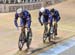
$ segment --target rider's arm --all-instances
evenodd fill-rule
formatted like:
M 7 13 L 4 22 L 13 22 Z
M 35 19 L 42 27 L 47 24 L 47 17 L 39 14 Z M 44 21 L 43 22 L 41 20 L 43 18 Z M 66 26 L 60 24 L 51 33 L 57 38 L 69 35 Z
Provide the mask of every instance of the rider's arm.
M 31 22 L 31 16 L 30 13 L 27 17 L 27 20 L 28 28 L 30 28 Z
M 18 22 L 17 24 L 18 16 L 16 13 L 15 16 L 14 23 L 17 28 L 18 26 Z
M 56 20 L 57 22 L 61 19 L 60 16 L 59 12 L 57 11 L 56 10 L 55 15 L 57 19 Z
M 40 23 L 41 24 L 42 24 L 41 19 L 41 14 L 42 16 L 41 12 L 39 12 L 39 16 L 38 19 Z

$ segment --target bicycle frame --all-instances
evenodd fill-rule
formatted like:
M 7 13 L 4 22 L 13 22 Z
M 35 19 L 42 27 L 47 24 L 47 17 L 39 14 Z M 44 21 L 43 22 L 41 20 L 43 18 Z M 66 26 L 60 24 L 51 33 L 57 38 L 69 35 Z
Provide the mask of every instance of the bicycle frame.
M 18 42 L 19 50 L 22 50 L 24 43 L 26 42 L 27 48 L 29 49 L 30 44 L 32 39 L 31 37 L 32 37 L 32 33 L 30 32 L 27 33 L 27 35 L 26 35 L 26 32 L 25 33 L 24 32 L 21 32 L 19 39 L 21 39 L 21 41 L 19 40 L 19 43 Z M 19 26 L 19 27 L 22 27 L 22 26 Z M 27 27 L 24 27 L 27 28 Z M 30 35 L 31 34 L 31 36 Z M 23 42 L 22 41 L 23 41 Z M 21 45 L 20 45 L 21 44 Z

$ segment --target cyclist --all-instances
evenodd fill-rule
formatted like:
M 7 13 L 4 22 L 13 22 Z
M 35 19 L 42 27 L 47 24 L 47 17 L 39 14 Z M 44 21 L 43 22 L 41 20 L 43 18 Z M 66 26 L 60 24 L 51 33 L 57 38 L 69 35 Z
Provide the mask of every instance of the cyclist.
M 49 23 L 49 26 L 52 21 L 52 17 L 50 12 L 47 8 L 41 7 L 39 11 L 39 15 L 38 19 L 42 27 L 43 24 L 44 26 L 44 33 L 46 31 L 49 35 L 48 29 L 48 25 Z
M 27 29 L 27 33 L 30 32 L 31 32 L 31 26 L 30 28 L 31 24 L 31 14 L 26 10 L 22 10 L 24 9 L 21 8 L 17 9 L 15 16 L 14 23 L 18 30 L 18 26 L 19 27 L 17 22 L 18 18 L 20 18 L 20 22 L 21 30 L 22 33 L 25 33 L 25 26 Z M 24 40 L 27 41 L 27 38 Z M 27 48 L 29 48 L 28 46 Z
M 50 11 L 53 18 L 53 22 L 55 23 L 55 34 L 54 34 L 56 38 L 57 34 L 57 29 L 58 21 L 60 21 L 60 15 L 58 11 L 59 10 L 57 10 L 53 8 L 50 10 Z

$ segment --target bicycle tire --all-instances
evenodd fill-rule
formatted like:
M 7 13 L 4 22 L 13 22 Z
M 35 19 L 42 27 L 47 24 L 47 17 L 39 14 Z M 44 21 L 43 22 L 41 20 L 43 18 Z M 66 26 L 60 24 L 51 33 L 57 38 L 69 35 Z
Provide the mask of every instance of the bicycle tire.
M 19 38 L 18 45 L 19 50 L 21 51 L 25 42 L 25 37 L 23 33 L 21 33 Z
M 30 46 L 32 39 L 32 32 L 28 32 L 27 35 L 27 45 L 26 43 L 28 50 L 30 47 Z

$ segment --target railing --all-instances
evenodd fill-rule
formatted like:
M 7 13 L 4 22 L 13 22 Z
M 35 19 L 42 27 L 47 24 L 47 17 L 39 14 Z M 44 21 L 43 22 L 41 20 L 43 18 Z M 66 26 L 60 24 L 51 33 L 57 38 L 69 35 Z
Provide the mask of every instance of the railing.
M 45 0 L 45 1 L 33 3 L 25 3 L 13 4 L 0 4 L 0 13 L 5 12 L 12 12 L 16 11 L 19 7 L 23 7 L 21 8 L 31 10 L 35 9 L 39 9 L 43 4 L 43 6 L 47 6 L 58 3 L 63 2 L 60 0 Z

